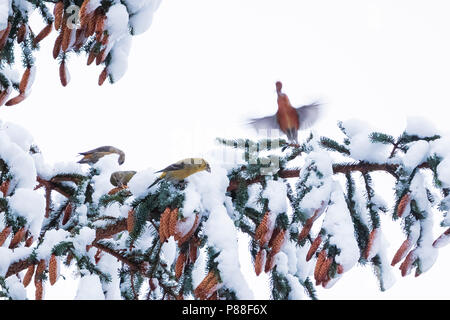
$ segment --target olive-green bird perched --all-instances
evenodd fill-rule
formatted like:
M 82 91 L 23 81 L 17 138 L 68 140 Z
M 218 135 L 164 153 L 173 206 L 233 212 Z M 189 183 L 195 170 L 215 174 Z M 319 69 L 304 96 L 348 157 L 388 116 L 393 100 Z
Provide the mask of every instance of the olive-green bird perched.
M 92 150 L 80 153 L 79 154 L 79 155 L 83 155 L 83 158 L 77 163 L 84 163 L 92 165 L 99 161 L 99 159 L 107 155 L 114 154 L 118 154 L 119 156 L 118 161 L 119 165 L 123 164 L 125 160 L 125 153 L 121 150 L 112 146 L 103 146 Z
M 179 161 L 161 170 L 155 173 L 163 172 L 162 173 L 159 178 L 158 178 L 147 188 L 150 188 L 163 179 L 170 181 L 178 182 L 183 180 L 193 174 L 203 171 L 211 172 L 210 165 L 204 159 L 200 158 L 188 158 Z
M 136 171 L 116 171 L 111 174 L 110 178 L 110 182 L 113 186 L 120 187 L 126 186 L 128 183 L 136 173 Z

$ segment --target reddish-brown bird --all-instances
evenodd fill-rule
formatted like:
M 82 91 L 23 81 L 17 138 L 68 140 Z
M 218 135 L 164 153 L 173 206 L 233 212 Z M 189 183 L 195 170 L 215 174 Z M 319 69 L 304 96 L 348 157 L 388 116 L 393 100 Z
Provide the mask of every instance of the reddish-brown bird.
M 265 129 L 277 129 L 282 131 L 287 137 L 290 142 L 298 143 L 298 130 L 303 130 L 311 127 L 316 122 L 319 117 L 320 109 L 320 104 L 315 103 L 297 108 L 293 108 L 287 95 L 282 92 L 282 83 L 278 81 L 276 83 L 278 110 L 275 115 L 259 118 L 251 119 L 250 123 L 256 130 Z

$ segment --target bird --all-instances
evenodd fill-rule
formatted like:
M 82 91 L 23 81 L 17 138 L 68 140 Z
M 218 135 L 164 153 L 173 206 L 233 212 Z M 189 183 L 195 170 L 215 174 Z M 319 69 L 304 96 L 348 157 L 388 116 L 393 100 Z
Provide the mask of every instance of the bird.
M 288 138 L 289 142 L 298 144 L 298 131 L 310 128 L 319 118 L 321 109 L 321 105 L 317 103 L 314 103 L 296 108 L 293 107 L 287 95 L 282 92 L 282 83 L 277 80 L 276 86 L 278 109 L 277 114 L 260 118 L 256 118 L 250 119 L 249 125 L 252 125 L 257 130 L 266 129 L 277 129 L 282 131 Z
M 110 178 L 110 182 L 113 186 L 121 188 L 122 187 L 126 186 L 136 173 L 136 171 L 116 171 L 111 174 Z
M 210 166 L 208 162 L 201 158 L 187 158 L 170 165 L 163 169 L 154 173 L 163 173 L 147 188 L 150 188 L 163 179 L 174 182 L 179 182 L 192 175 L 198 172 L 204 171 L 211 172 Z
M 125 153 L 121 150 L 112 146 L 103 146 L 95 149 L 84 152 L 78 153 L 84 157 L 82 159 L 77 162 L 82 164 L 86 163 L 91 165 L 96 163 L 99 159 L 106 155 L 113 154 L 118 154 L 119 156 L 118 161 L 119 165 L 123 164 L 125 160 Z

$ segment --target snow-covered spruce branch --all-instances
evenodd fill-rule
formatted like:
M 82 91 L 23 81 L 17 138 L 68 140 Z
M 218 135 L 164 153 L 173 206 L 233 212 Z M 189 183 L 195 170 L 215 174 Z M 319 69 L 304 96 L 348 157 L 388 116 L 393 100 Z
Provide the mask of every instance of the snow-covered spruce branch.
M 399 166 L 398 164 L 386 163 L 382 164 L 374 163 L 369 163 L 364 161 L 360 161 L 356 163 L 341 163 L 333 165 L 333 173 L 335 174 L 339 173 L 346 174 L 354 172 L 366 173 L 378 171 L 383 171 L 397 177 L 396 172 Z M 285 170 L 280 170 L 277 174 L 279 177 L 284 179 L 291 178 L 299 178 L 301 169 L 287 169 Z M 263 182 L 265 178 L 262 175 L 252 179 L 244 181 L 246 185 Z M 236 180 L 232 180 L 226 191 L 232 191 L 238 188 L 241 181 Z M 430 168 L 429 164 L 425 162 L 417 166 L 419 169 L 426 168 Z M 246 170 L 245 165 L 240 170 Z
M 132 36 L 143 33 L 150 27 L 154 13 L 159 6 L 161 0 L 139 0 L 135 1 L 123 0 L 85 0 L 63 1 L 39 0 L 4 0 L 0 6 L 0 106 L 4 104 L 10 106 L 21 102 L 28 96 L 35 77 L 36 67 L 33 53 L 39 48 L 39 44 L 53 31 L 58 33 L 53 48 L 53 57 L 59 61 L 59 74 L 62 86 L 66 86 L 71 81 L 67 65 L 71 56 L 84 52 L 88 56 L 86 65 L 95 64 L 104 66 L 97 83 L 101 86 L 107 78 L 112 83 L 119 80 L 124 74 L 127 68 L 127 62 Z M 40 32 L 35 34 L 32 29 L 31 15 L 37 10 L 43 19 L 44 26 Z M 18 75 L 20 67 L 17 61 L 17 48 L 20 48 L 23 71 L 22 76 Z M 18 92 L 16 96 L 12 98 L 10 96 L 14 89 Z
M 438 136 L 430 125 L 410 119 L 405 132 L 398 138 L 369 130 L 368 126 L 355 121 L 340 123 L 342 142 L 324 137 L 315 138 L 312 134 L 300 145 L 291 145 L 281 140 L 252 141 L 248 140 L 231 141 L 220 139 L 224 149 L 242 155 L 242 162 L 227 164 L 221 159 L 208 159 L 212 171 L 193 174 L 180 184 L 164 180 L 148 188 L 158 177 L 153 168 L 137 172 L 124 187 L 114 188 L 110 181 L 111 173 L 121 170 L 116 155 L 105 156 L 91 167 L 72 162 L 48 165 L 27 131 L 11 123 L 0 123 L 0 296 L 19 300 L 26 297 L 26 286 L 34 286 L 36 299 L 45 298 L 45 288 L 58 281 L 60 270 L 77 271 L 80 282 L 76 298 L 116 299 L 244 299 L 253 297 L 252 287 L 246 281 L 239 262 L 238 241 L 245 234 L 250 237 L 250 250 L 256 274 L 271 273 L 271 295 L 275 299 L 316 298 L 315 286 L 320 285 L 329 288 L 356 264 L 371 265 L 376 272 L 381 290 L 386 290 L 393 284 L 392 267 L 400 262 L 401 275 L 405 276 L 415 268 L 416 276 L 426 271 L 434 264 L 439 249 L 450 241 L 450 228 L 437 237 L 433 235 L 432 229 L 437 209 L 445 214 L 440 226 L 449 228 L 450 149 L 447 138 Z M 388 257 L 386 251 L 388 236 L 384 234 L 380 217 L 387 214 L 401 222 L 406 239 L 393 257 Z M 382 200 L 372 179 L 375 172 L 385 172 L 395 180 L 395 203 L 389 206 Z

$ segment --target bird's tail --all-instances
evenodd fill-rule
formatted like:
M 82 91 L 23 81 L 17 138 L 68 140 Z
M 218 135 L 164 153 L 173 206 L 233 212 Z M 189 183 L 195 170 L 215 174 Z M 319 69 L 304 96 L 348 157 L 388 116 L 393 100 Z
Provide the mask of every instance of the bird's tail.
M 298 130 L 294 128 L 289 128 L 291 129 L 287 129 L 286 134 L 288 138 L 289 141 L 294 143 L 298 144 Z
M 92 161 L 98 160 L 97 158 L 96 160 L 96 155 L 94 153 L 90 153 L 84 152 L 86 153 L 78 153 L 84 157 L 82 159 L 77 162 L 79 163 L 90 163 Z
M 84 157 L 77 162 L 81 164 L 82 164 L 90 162 L 88 161 L 90 160 L 86 157 Z
M 163 179 L 160 177 L 156 179 L 148 188 L 149 189 L 159 182 L 160 181 Z

